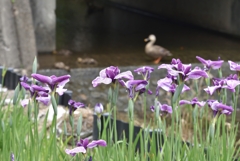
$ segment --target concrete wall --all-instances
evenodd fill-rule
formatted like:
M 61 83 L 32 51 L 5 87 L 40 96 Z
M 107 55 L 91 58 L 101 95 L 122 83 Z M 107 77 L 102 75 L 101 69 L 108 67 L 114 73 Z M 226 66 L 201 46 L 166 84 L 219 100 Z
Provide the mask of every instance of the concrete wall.
M 31 10 L 29 0 L 25 0 L 17 1 L 13 2 L 8 0 L 0 0 L 0 65 L 3 65 L 7 67 L 13 67 L 18 68 L 22 67 L 27 69 L 31 69 L 32 63 L 36 54 L 37 56 L 36 49 L 35 38 L 33 26 Z
M 206 28 L 226 33 L 234 35 L 240 36 L 240 0 L 130 0 L 109 0 L 109 1 L 127 6 L 136 8 L 141 10 L 158 14 L 167 18 L 193 24 Z

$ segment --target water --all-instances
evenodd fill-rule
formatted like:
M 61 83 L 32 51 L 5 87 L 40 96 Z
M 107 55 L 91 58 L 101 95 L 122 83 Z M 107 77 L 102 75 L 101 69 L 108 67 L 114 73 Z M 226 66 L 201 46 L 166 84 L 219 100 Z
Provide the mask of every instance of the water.
M 224 60 L 229 60 L 240 61 L 240 39 L 195 27 L 183 24 L 171 22 L 163 19 L 154 18 L 119 9 L 103 3 L 96 4 L 104 8 L 105 9 L 88 14 L 88 9 L 86 3 L 83 1 L 73 1 L 59 0 L 57 6 L 57 50 L 66 49 L 72 51 L 73 54 L 68 56 L 60 55 L 54 55 L 50 53 L 40 54 L 38 58 L 42 69 L 53 68 L 55 62 L 63 62 L 72 68 L 105 67 L 111 65 L 123 66 L 146 65 L 153 65 L 152 59 L 147 56 L 144 51 L 145 42 L 142 40 L 150 34 L 155 34 L 157 38 L 156 44 L 160 45 L 170 50 L 173 54 L 173 58 L 180 58 L 184 63 L 197 62 L 196 55 L 200 56 L 206 59 L 216 59 L 220 56 Z M 76 61 L 78 57 L 85 58 L 94 58 L 98 63 L 97 65 L 92 65 L 80 64 Z M 167 57 L 162 60 L 162 63 L 167 63 L 171 61 L 172 57 Z

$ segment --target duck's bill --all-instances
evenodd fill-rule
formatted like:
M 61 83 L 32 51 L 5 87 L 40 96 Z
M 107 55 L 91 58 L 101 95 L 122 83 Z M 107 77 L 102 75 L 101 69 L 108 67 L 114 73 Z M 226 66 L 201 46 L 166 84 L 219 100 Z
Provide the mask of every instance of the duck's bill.
M 144 39 L 145 43 L 146 42 L 150 40 L 147 38 Z

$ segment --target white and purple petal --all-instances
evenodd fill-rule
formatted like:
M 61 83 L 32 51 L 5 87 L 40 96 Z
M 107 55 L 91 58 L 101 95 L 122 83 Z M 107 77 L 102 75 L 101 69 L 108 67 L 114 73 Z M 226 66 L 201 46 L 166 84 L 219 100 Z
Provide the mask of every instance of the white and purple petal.
M 103 109 L 104 111 L 103 106 L 101 103 L 97 103 L 95 106 L 94 111 L 97 113 L 95 114 L 99 114 L 103 113 Z
M 230 70 L 235 71 L 240 71 L 240 64 L 238 64 L 232 61 L 228 61 L 228 62 L 230 66 Z
M 97 87 L 99 84 L 103 83 L 104 84 L 108 84 L 112 83 L 112 79 L 111 78 L 107 78 L 106 76 L 106 78 L 98 77 L 96 78 L 92 81 L 93 87 Z
M 160 105 L 160 111 L 165 112 L 171 114 L 172 114 L 172 107 L 166 104 L 162 104 L 164 105 Z
M 208 102 L 209 107 L 213 110 L 214 114 L 215 113 L 219 112 L 223 114 L 229 115 L 233 112 L 234 108 L 233 110 L 232 106 L 230 106 L 220 103 L 216 100 L 216 101 L 211 100 L 209 101 Z
M 42 96 L 36 97 L 36 101 L 37 100 L 42 103 L 46 106 L 49 104 L 51 97 L 50 99 L 50 95 L 46 96 L 48 97 L 44 97 Z
M 107 146 L 107 144 L 105 140 L 100 140 L 102 139 L 98 140 L 94 140 L 86 146 L 88 147 L 86 148 L 93 148 L 97 146 Z
M 218 86 L 208 86 L 208 87 L 204 89 L 204 91 L 211 95 L 218 89 L 221 89 L 223 87 L 220 85 Z
M 191 104 L 191 102 L 187 100 L 180 100 L 179 103 L 179 105 Z
M 205 71 L 198 67 L 196 67 L 188 73 L 187 74 L 187 78 L 190 79 L 198 79 L 202 77 L 207 78 L 208 78 L 208 75 Z
M 21 102 L 21 106 L 24 107 L 26 107 L 28 105 L 29 101 L 29 99 L 23 99 Z
M 57 92 L 59 96 L 63 95 L 65 91 L 66 93 L 67 89 L 64 89 L 63 86 L 61 86 L 56 88 L 56 94 Z
M 70 155 L 73 156 L 74 156 L 78 153 L 86 153 L 86 149 L 85 148 L 81 146 L 82 147 L 78 147 L 71 149 L 66 149 L 65 152 Z
M 134 77 L 131 71 L 128 71 L 120 73 L 114 77 L 115 81 L 117 79 L 123 79 L 124 78 L 129 80 L 133 80 L 134 78 Z

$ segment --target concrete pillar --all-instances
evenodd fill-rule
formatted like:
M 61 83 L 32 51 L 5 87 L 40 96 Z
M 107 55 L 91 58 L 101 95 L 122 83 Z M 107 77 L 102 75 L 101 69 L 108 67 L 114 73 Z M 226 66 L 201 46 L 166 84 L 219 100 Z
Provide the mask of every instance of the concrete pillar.
M 25 68 L 30 69 L 32 68 L 32 64 L 34 59 L 37 54 L 37 53 L 34 30 L 32 18 L 32 13 L 30 5 L 29 0 L 15 0 L 15 2 L 13 4 L 14 12 L 16 23 L 16 27 L 18 39 L 20 55 L 20 59 L 22 63 L 22 64 Z
M 30 0 L 32 11 L 34 26 L 35 31 L 37 48 L 38 52 L 49 52 L 55 50 L 56 47 L 55 46 L 56 19 L 55 13 L 56 5 L 56 0 Z

